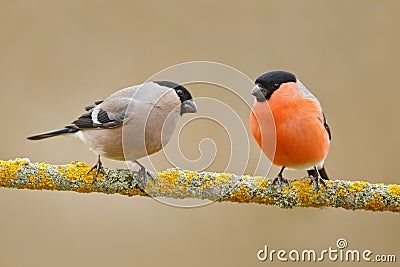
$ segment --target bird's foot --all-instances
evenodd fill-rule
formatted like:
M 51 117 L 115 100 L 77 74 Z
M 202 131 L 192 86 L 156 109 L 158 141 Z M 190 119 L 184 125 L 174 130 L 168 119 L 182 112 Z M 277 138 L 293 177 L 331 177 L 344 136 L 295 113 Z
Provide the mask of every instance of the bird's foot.
M 94 176 L 93 175 L 93 180 L 92 185 L 95 182 L 97 177 L 99 173 L 102 173 L 104 176 L 106 173 L 102 165 L 102 163 L 100 159 L 100 156 L 99 156 L 97 161 L 95 165 L 91 166 L 93 167 L 86 173 L 88 174 L 93 170 L 95 169 L 96 170 Z
M 316 182 L 316 189 L 319 190 L 320 188 L 320 182 L 325 188 L 326 186 L 326 184 L 324 180 L 319 173 L 317 169 L 314 174 L 310 177 L 312 177 L 311 183 L 310 181 L 310 185 L 314 182 Z
M 281 188 L 283 183 L 289 184 L 289 180 L 281 176 L 283 175 L 279 174 L 278 175 L 273 181 L 272 184 L 274 184 L 278 183 L 280 187 L 281 185 Z
M 147 184 L 148 178 L 149 178 L 153 181 L 155 180 L 154 176 L 148 171 L 147 170 L 144 166 L 137 161 L 134 162 L 138 165 L 139 165 L 140 169 L 139 170 L 137 179 L 136 179 L 138 184 L 140 188 L 144 190 Z

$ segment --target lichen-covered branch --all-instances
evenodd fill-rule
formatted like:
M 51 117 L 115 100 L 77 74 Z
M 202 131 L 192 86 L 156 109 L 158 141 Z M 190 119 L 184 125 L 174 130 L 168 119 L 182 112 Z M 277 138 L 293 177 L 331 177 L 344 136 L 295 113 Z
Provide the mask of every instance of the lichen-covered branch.
M 396 184 L 389 185 L 381 184 L 372 184 L 360 181 L 352 181 L 335 180 L 327 181 L 327 187 L 321 186 L 318 191 L 309 178 L 293 181 L 286 185 L 279 186 L 262 177 L 241 176 L 232 174 L 204 172 L 195 172 L 176 169 L 171 169 L 155 174 L 154 180 L 148 180 L 145 191 L 137 185 L 138 173 L 123 169 L 111 170 L 106 170 L 106 176 L 100 174 L 95 183 L 93 183 L 93 173 L 88 174 L 89 166 L 81 162 L 75 162 L 65 165 L 52 165 L 44 163 L 30 163 L 28 159 L 17 159 L 8 161 L 0 161 L 0 186 L 10 188 L 41 190 L 73 191 L 83 193 L 99 192 L 109 194 L 117 193 L 130 196 L 138 195 L 142 196 L 163 197 L 179 199 L 185 198 L 208 199 L 214 201 L 226 201 L 242 203 L 255 203 L 278 206 L 282 208 L 303 207 L 339 207 L 352 210 L 392 211 L 400 212 L 400 186 Z

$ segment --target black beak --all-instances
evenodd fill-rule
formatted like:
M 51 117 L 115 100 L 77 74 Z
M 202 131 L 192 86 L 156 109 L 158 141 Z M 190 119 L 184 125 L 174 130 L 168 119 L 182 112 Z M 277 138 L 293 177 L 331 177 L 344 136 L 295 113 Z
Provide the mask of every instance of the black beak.
M 181 115 L 185 113 L 196 113 L 197 111 L 197 106 L 193 99 L 189 99 L 191 100 L 187 100 L 181 104 L 181 111 L 180 113 Z
M 252 92 L 251 94 L 256 97 L 257 101 L 262 102 L 266 101 L 267 90 L 259 84 L 255 84 L 255 85 L 252 90 Z

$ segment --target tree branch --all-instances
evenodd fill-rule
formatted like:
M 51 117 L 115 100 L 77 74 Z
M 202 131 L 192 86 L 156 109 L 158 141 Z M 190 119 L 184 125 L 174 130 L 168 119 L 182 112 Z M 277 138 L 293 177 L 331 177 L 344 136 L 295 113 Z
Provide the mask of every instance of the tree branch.
M 37 190 L 75 191 L 81 193 L 99 192 L 109 194 L 121 194 L 129 196 L 135 195 L 181 199 L 185 198 L 206 199 L 214 201 L 226 201 L 242 203 L 255 203 L 278 206 L 282 208 L 305 207 L 314 207 L 318 208 L 331 207 L 340 207 L 345 209 L 358 210 L 387 211 L 400 212 L 400 185 L 371 184 L 363 181 L 354 181 L 332 180 L 326 182 L 327 187 L 322 186 L 318 191 L 309 178 L 292 181 L 287 185 L 280 186 L 272 184 L 271 180 L 260 177 L 242 176 L 224 173 L 198 172 L 186 171 L 178 169 L 170 169 L 156 174 L 154 181 L 148 180 L 145 192 L 136 183 L 139 173 L 122 169 L 106 170 L 107 176 L 99 175 L 96 182 L 92 183 L 94 173 L 86 174 L 91 167 L 81 162 L 75 162 L 65 165 L 52 165 L 44 163 L 30 163 L 28 159 L 17 159 L 8 161 L 0 161 L 0 187 Z

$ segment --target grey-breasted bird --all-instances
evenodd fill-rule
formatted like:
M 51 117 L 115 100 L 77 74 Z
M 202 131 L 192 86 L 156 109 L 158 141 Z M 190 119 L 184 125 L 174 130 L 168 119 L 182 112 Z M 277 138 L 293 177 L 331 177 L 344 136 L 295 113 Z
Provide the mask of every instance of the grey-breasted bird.
M 96 169 L 93 179 L 94 183 L 99 172 L 104 172 L 101 160 L 101 156 L 115 160 L 128 160 L 137 163 L 140 167 L 140 171 L 146 178 L 146 169 L 136 160 L 157 152 L 163 148 L 169 141 L 175 129 L 179 119 L 184 113 L 197 113 L 197 107 L 189 91 L 183 85 L 168 81 L 153 81 L 119 90 L 102 101 L 97 101 L 92 105 L 85 108 L 86 112 L 69 125 L 63 128 L 30 136 L 29 140 L 38 140 L 60 135 L 66 135 L 79 138 L 92 150 L 98 155 L 98 160 L 89 172 Z

